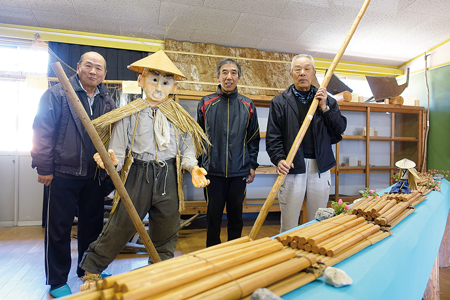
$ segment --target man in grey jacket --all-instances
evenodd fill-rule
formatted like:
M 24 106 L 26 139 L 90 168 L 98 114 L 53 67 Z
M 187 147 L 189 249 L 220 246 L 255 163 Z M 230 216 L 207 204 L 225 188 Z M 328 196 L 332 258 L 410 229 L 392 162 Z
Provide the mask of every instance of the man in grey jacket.
M 278 95 L 271 101 L 266 134 L 266 149 L 273 164 L 277 166 L 277 174 L 287 174 L 278 196 L 281 213 L 281 233 L 297 226 L 300 212 L 303 202 L 306 201 L 308 219 L 312 221 L 318 208 L 327 207 L 331 182 L 330 169 L 336 165 L 331 145 L 336 143 L 343 139 L 341 135 L 346 129 L 346 118 L 341 115 L 337 102 L 333 98 L 328 96 L 325 88 L 317 88 L 311 84 L 315 76 L 314 59 L 309 55 L 301 54 L 294 57 L 291 64 L 291 75 L 293 82 L 283 93 Z M 313 117 L 307 131 L 291 165 L 287 164 L 286 159 L 304 119 Z M 318 107 L 311 117 L 307 114 L 314 97 L 319 101 Z
M 61 85 L 57 84 L 46 91 L 41 98 L 33 125 L 32 167 L 37 169 L 38 181 L 49 187 L 49 195 L 47 209 L 47 220 L 45 228 L 45 262 L 46 282 L 50 286 L 50 294 L 54 297 L 61 297 L 71 293 L 67 280 L 71 265 L 70 235 L 75 213 L 78 217 L 78 262 L 90 243 L 94 241 L 100 233 L 103 227 L 104 199 L 104 192 L 93 156 L 96 151 L 94 146 L 63 89 Z M 106 86 L 102 83 L 106 75 L 106 63 L 104 58 L 96 52 L 88 52 L 82 55 L 77 66 L 77 74 L 69 78 L 71 84 L 90 118 L 94 119 L 115 108 L 115 103 L 108 93 Z M 76 273 L 80 276 L 84 275 L 84 271 L 79 268 Z

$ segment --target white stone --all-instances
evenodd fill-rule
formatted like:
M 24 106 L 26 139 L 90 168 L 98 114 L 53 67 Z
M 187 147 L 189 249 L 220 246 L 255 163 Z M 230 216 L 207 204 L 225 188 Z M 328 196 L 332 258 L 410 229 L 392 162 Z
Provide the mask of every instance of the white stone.
M 323 275 L 325 280 L 328 284 L 336 287 L 340 287 L 348 285 L 351 285 L 353 282 L 351 278 L 342 270 L 337 268 L 329 267 L 327 267 L 324 272 Z
M 335 212 L 333 208 L 320 208 L 316 211 L 315 218 L 316 219 L 320 221 L 330 218 L 334 216 L 335 216 Z
M 254 291 L 250 299 L 251 300 L 282 300 L 282 298 L 275 294 L 273 292 L 266 288 L 259 288 Z

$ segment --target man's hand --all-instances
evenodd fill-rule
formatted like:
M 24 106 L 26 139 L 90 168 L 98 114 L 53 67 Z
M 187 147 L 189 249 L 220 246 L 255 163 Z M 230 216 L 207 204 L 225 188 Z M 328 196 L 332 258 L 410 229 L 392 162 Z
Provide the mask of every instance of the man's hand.
M 203 168 L 197 167 L 199 166 L 194 166 L 194 167 L 191 172 L 192 180 L 192 182 L 195 188 L 203 188 L 210 184 L 210 180 L 206 179 L 205 175 L 207 175 L 207 171 Z
M 319 88 L 315 96 L 315 97 L 319 102 L 318 107 L 323 111 L 325 111 L 327 107 L 327 102 L 326 104 L 327 96 L 328 96 L 327 93 L 326 88 L 322 87 L 320 88 Z
M 280 160 L 277 167 L 277 174 L 280 175 L 282 174 L 287 175 L 289 173 L 289 169 L 294 167 L 293 163 L 292 162 L 290 167 L 285 160 Z
M 255 171 L 254 169 L 250 169 L 250 173 L 247 177 L 246 183 L 248 184 L 253 182 L 255 177 Z
M 93 157 L 96 163 L 103 169 L 105 169 L 104 163 L 99 154 L 100 153 L 95 153 Z M 109 149 L 108 152 L 110 156 L 111 160 L 115 167 L 118 163 L 118 160 L 115 155 L 114 151 L 111 149 Z
M 42 183 L 46 186 L 49 186 L 51 183 L 53 178 L 53 174 L 51 175 L 38 175 L 38 182 Z

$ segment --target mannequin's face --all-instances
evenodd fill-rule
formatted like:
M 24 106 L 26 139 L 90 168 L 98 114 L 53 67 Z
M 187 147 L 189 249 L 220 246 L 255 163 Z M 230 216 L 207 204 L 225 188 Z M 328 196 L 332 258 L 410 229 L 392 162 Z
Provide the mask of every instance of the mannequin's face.
M 140 87 L 142 87 L 145 95 L 145 99 L 151 103 L 151 105 L 156 105 L 168 99 L 171 93 L 175 92 L 177 85 L 172 75 L 152 70 L 148 70 L 143 72 L 143 74 L 139 75 L 138 83 Z

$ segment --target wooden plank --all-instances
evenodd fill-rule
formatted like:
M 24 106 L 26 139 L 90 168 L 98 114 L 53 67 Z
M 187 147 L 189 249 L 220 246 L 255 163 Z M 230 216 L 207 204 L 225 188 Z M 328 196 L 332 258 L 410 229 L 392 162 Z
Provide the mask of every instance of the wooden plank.
M 439 267 L 444 268 L 449 267 L 450 265 L 450 211 L 449 213 L 445 230 L 444 234 L 439 251 Z

